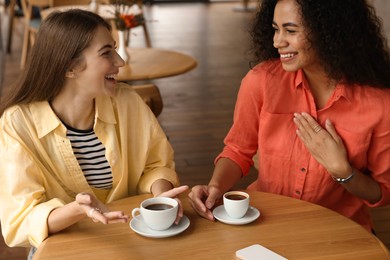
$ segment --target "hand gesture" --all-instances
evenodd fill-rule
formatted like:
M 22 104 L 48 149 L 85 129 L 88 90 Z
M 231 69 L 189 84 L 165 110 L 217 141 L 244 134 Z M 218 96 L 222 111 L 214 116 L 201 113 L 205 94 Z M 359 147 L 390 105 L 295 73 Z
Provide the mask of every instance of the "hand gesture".
M 201 216 L 207 219 L 214 221 L 214 217 L 211 210 L 218 202 L 222 195 L 222 193 L 217 187 L 204 185 L 198 185 L 193 187 L 191 192 L 189 194 L 189 200 L 190 204 L 195 211 Z
M 349 176 L 351 172 L 351 167 L 348 161 L 345 147 L 342 140 L 336 131 L 333 125 L 329 119 L 326 119 L 325 128 L 321 127 L 317 121 L 307 113 L 294 113 L 294 121 L 298 128 L 297 130 L 297 134 L 316 161 L 322 165 L 332 176 L 341 177 Z
M 130 218 L 121 211 L 111 211 L 100 201 L 94 196 L 88 193 L 78 193 L 75 200 L 85 213 L 89 217 L 95 222 L 100 222 L 104 224 L 121 223 L 126 223 L 128 220 Z

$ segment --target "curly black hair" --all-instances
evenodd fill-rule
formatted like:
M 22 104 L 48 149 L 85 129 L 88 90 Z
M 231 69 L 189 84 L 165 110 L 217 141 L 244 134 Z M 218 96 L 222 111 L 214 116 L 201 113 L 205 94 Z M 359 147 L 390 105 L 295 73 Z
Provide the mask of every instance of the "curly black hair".
M 376 16 L 375 9 L 364 0 L 295 0 L 299 7 L 303 23 L 308 32 L 308 38 L 321 61 L 329 77 L 335 80 L 344 82 L 348 84 L 355 84 L 370 85 L 376 87 L 390 88 L 390 54 L 389 47 L 383 33 L 381 20 Z M 273 47 L 273 39 L 274 31 L 272 24 L 275 6 L 279 0 L 262 0 L 260 9 L 256 15 L 251 31 L 253 46 L 254 60 L 252 64 L 256 64 L 271 59 L 279 58 L 278 50 Z

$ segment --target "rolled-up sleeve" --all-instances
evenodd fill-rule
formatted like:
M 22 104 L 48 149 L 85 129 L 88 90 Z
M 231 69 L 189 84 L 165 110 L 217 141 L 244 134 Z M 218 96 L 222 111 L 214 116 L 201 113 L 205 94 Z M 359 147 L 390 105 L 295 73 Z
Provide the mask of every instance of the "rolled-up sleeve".
M 140 193 L 150 193 L 152 184 L 159 179 L 164 179 L 172 183 L 175 187 L 179 185 L 179 180 L 177 175 L 175 171 L 174 156 L 174 152 L 163 131 L 157 121 L 158 120 L 152 120 L 153 123 L 151 127 L 151 135 L 148 152 L 146 159 L 146 162 L 143 174 L 139 182 L 138 191 Z
M 265 84 L 265 76 L 258 66 L 256 69 L 252 70 L 246 75 L 242 81 L 238 95 L 234 112 L 234 121 L 232 126 L 224 141 L 225 146 L 222 152 L 218 156 L 215 161 L 215 163 L 222 157 L 231 159 L 240 166 L 243 175 L 247 175 L 253 163 L 252 158 L 257 151 L 258 147 L 258 139 L 259 117 L 261 110 L 263 96 L 262 89 Z
M 380 186 L 382 197 L 377 203 L 373 204 L 367 201 L 364 201 L 368 206 L 373 207 L 377 207 L 386 205 L 390 205 L 390 104 L 385 102 L 384 107 L 386 107 L 385 111 L 385 115 L 376 128 L 372 137 L 371 140 L 370 148 L 368 152 L 368 168 L 369 168 L 373 178 L 375 179 Z

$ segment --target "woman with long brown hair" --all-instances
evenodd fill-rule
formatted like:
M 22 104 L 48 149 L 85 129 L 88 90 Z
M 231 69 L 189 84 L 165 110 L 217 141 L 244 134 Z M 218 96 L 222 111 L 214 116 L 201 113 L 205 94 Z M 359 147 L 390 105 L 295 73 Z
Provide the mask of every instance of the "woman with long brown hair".
M 58 232 L 86 217 L 90 217 L 93 221 L 105 224 L 127 222 L 128 216 L 120 211 L 110 211 L 105 204 L 115 200 L 142 193 L 151 193 L 155 196 L 175 197 L 189 187 L 184 186 L 175 188 L 179 183 L 174 167 L 173 151 L 164 133 L 150 109 L 129 85 L 117 84 L 115 78 L 124 62 L 116 52 L 110 25 L 98 15 L 83 10 L 71 10 L 65 12 L 53 13 L 45 19 L 40 28 L 27 65 L 15 87 L 1 107 L 0 134 L 0 218 L 5 242 L 10 246 L 38 247 L 43 240 L 51 234 Z M 183 213 L 181 208 L 177 218 L 178 223 Z

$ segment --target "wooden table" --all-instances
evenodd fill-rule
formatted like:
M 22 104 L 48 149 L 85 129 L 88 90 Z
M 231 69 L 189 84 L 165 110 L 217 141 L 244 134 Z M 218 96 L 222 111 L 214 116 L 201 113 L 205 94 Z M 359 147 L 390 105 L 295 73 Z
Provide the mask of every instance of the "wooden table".
M 174 51 L 152 48 L 129 48 L 130 60 L 125 66 L 120 68 L 119 74 L 117 80 L 122 81 L 147 80 L 178 75 L 189 71 L 196 67 L 197 63 L 195 59 L 188 55 Z
M 190 220 L 190 226 L 183 233 L 167 238 L 147 238 L 139 235 L 130 229 L 128 224 L 101 225 L 86 219 L 63 231 L 50 237 L 44 241 L 37 251 L 34 259 L 131 259 L 235 259 L 235 251 L 253 244 L 260 244 L 289 259 L 389 259 L 389 252 L 377 238 L 356 223 L 328 209 L 306 202 L 278 195 L 258 192 L 248 192 L 251 196 L 251 205 L 259 209 L 261 214 L 259 218 L 253 222 L 245 225 L 228 225 L 217 221 L 213 222 L 199 217 L 192 209 L 189 204 L 186 196 L 182 197 L 185 213 Z M 120 210 L 130 214 L 132 209 L 139 206 L 140 202 L 151 195 L 141 195 L 114 202 L 109 205 L 111 209 Z

